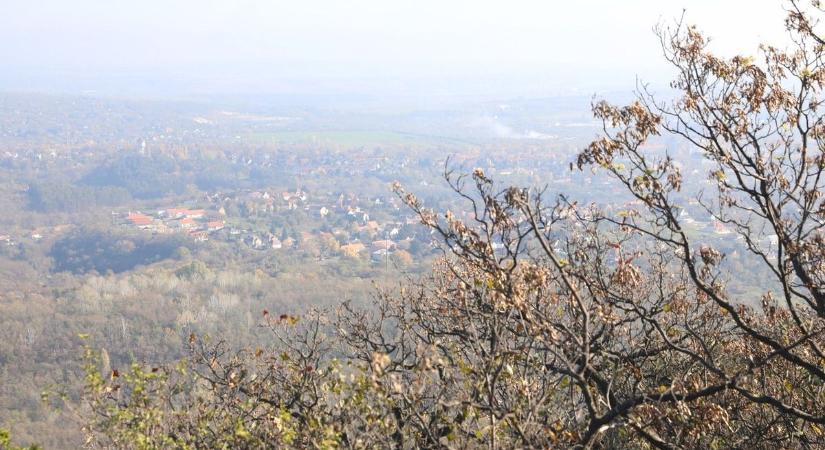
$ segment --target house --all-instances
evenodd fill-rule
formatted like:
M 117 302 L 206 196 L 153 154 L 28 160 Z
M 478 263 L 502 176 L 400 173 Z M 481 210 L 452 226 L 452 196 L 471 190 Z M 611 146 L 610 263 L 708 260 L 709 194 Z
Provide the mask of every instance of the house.
M 387 249 L 381 249 L 373 252 L 372 251 L 371 258 L 374 262 L 380 262 L 387 261 L 389 257 L 390 253 Z
M 166 216 L 173 219 L 182 218 L 184 217 L 189 218 L 196 219 L 204 217 L 206 211 L 202 209 L 192 210 L 180 208 L 172 208 L 165 211 Z
M 145 229 L 150 228 L 153 224 L 155 220 L 150 217 L 140 213 L 128 213 L 127 219 L 131 224 L 141 229 Z
M 279 239 L 274 235 L 270 237 L 270 245 L 272 249 L 280 249 L 284 246 L 280 239 Z
M 371 242 L 371 249 L 374 251 L 383 250 L 387 251 L 395 248 L 397 244 L 391 240 L 379 240 Z
M 216 221 L 211 221 L 207 222 L 207 230 L 211 232 L 217 231 L 223 229 L 226 223 L 222 220 L 218 220 Z
M 186 211 L 185 209 L 171 208 L 173 209 L 169 209 L 165 210 L 165 215 L 170 218 L 173 219 L 180 218 L 184 217 Z
M 714 221 L 714 231 L 716 234 L 723 235 L 730 234 L 731 232 L 724 224 L 718 221 Z
M 188 229 L 195 228 L 197 225 L 195 221 L 191 218 L 186 217 L 180 220 L 178 224 L 180 228 L 184 229 Z
M 264 248 L 264 244 L 262 239 L 256 235 L 250 235 L 244 238 L 244 243 L 245 243 L 255 249 L 259 250 Z
M 203 230 L 195 230 L 189 232 L 189 235 L 199 242 L 203 242 L 208 240 L 208 235 L 207 231 Z
M 184 214 L 187 218 L 196 219 L 203 218 L 205 215 L 205 210 L 201 209 L 197 209 L 195 210 L 184 210 Z

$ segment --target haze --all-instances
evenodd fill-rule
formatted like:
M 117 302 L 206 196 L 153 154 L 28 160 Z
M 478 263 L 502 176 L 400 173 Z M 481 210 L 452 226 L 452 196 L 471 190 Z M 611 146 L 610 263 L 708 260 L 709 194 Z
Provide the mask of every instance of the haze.
M 757 41 L 782 39 L 781 2 L 725 1 L 551 1 L 416 1 L 392 2 L 376 0 L 350 1 L 157 1 L 36 0 L 23 2 L 6 0 L 0 20 L 0 59 L 5 67 L 0 78 L 0 90 L 76 92 L 93 91 L 105 94 L 166 95 L 254 93 L 417 94 L 422 93 L 536 95 L 575 89 L 590 91 L 632 86 L 637 75 L 654 82 L 668 76 L 651 29 L 657 22 L 674 20 L 687 8 L 687 21 L 699 24 L 726 49 L 756 48 Z

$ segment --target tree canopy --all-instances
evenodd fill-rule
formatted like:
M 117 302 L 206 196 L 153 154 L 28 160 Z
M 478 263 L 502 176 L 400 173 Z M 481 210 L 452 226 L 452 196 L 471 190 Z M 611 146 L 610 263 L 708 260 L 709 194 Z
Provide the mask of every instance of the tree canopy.
M 238 350 L 192 335 L 189 358 L 173 366 L 105 369 L 99 352 L 87 350 L 87 399 L 92 410 L 87 427 L 90 443 L 125 448 L 335 448 L 548 448 L 821 448 L 825 443 L 825 353 L 825 203 L 822 199 L 825 137 L 821 93 L 825 79 L 825 43 L 816 27 L 823 10 L 816 1 L 808 8 L 791 1 L 785 24 L 794 44 L 788 51 L 765 45 L 758 57 L 722 58 L 710 52 L 699 29 L 681 24 L 658 30 L 665 56 L 679 74 L 671 86 L 680 93 L 673 101 L 660 100 L 640 85 L 637 101 L 623 107 L 597 101 L 592 110 L 603 125 L 602 134 L 577 156 L 576 169 L 600 171 L 637 200 L 622 211 L 609 211 L 529 187 L 499 187 L 480 168 L 469 174 L 444 173 L 446 180 L 463 203 L 467 216 L 434 211 L 398 184 L 395 192 L 436 236 L 444 255 L 427 278 L 402 282 L 398 289 L 377 292 L 371 309 L 347 305 L 298 317 L 263 310 L 261 321 L 273 333 L 273 347 Z M 687 233 L 679 213 L 683 182 L 679 161 L 649 143 L 661 134 L 676 138 L 699 150 L 710 166 L 708 191 L 696 197 L 713 218 L 731 228 L 754 264 L 770 274 L 760 299 L 738 298 L 727 289 L 726 254 Z

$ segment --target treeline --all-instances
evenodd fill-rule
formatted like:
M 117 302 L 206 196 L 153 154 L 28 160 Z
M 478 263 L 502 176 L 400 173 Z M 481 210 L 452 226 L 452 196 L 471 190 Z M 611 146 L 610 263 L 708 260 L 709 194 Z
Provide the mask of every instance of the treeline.
M 80 406 L 83 378 L 80 356 L 83 343 L 105 348 L 112 368 L 125 368 L 135 361 L 169 362 L 185 356 L 186 343 L 190 333 L 205 334 L 226 339 L 233 348 L 265 345 L 269 337 L 257 326 L 263 309 L 278 313 L 300 314 L 311 306 L 330 306 L 346 298 L 362 305 L 369 298 L 372 280 L 386 283 L 396 272 L 373 271 L 361 278 L 345 277 L 335 272 L 340 266 L 322 266 L 293 257 L 274 257 L 252 252 L 246 256 L 233 253 L 230 247 L 209 241 L 206 245 L 175 253 L 181 260 L 171 259 L 126 272 L 77 275 L 68 272 L 51 274 L 47 285 L 41 285 L 42 276 L 21 261 L 0 260 L 0 284 L 7 288 L 0 295 L 0 315 L 4 320 L 0 332 L 0 428 L 10 429 L 17 444 L 37 443 L 46 449 L 82 448 L 83 437 L 75 412 Z M 371 265 L 347 264 L 346 270 L 371 270 Z M 43 401 L 43 392 L 50 393 L 47 403 Z M 90 336 L 81 341 L 79 335 Z
M 180 248 L 194 245 L 191 241 L 180 235 L 150 235 L 142 233 L 123 233 L 111 231 L 80 229 L 56 241 L 49 252 L 49 256 L 54 259 L 53 272 L 71 272 L 77 274 L 95 271 L 100 273 L 111 272 L 118 273 L 133 269 L 137 266 L 149 264 L 174 257 Z
M 27 192 L 29 209 L 42 212 L 65 212 L 70 213 L 86 211 L 98 207 L 121 206 L 135 199 L 153 199 L 186 193 L 188 187 L 193 185 L 202 190 L 208 191 L 226 188 L 233 189 L 261 185 L 264 178 L 250 179 L 250 169 L 226 161 L 202 160 L 179 162 L 169 156 L 147 157 L 139 155 L 127 155 L 112 162 L 100 165 L 77 182 L 63 181 L 36 181 L 31 183 Z M 273 177 L 265 177 L 267 181 Z
M 178 165 L 174 159 L 166 156 L 146 157 L 139 155 L 128 155 L 115 160 L 111 163 L 99 166 L 82 179 L 82 183 L 89 186 L 102 187 L 118 187 L 124 189 L 136 198 L 143 199 L 156 198 L 171 194 L 182 194 L 186 189 L 187 184 L 191 181 L 191 177 L 180 172 Z
M 166 155 L 148 156 L 130 154 L 121 157 L 110 163 L 103 164 L 94 169 L 81 180 L 82 185 L 96 187 L 111 187 L 122 188 L 134 197 L 140 199 L 149 199 L 184 193 L 189 186 L 195 186 L 199 189 L 206 191 L 225 189 L 258 188 L 282 181 L 287 178 L 282 167 L 259 167 L 251 168 L 246 164 L 221 158 L 215 159 L 205 158 L 177 159 Z
M 76 185 L 66 182 L 45 182 L 31 185 L 27 193 L 30 209 L 42 212 L 67 212 L 71 213 L 84 211 L 96 207 L 121 205 L 133 200 L 129 191 L 121 187 L 111 186 L 93 187 Z

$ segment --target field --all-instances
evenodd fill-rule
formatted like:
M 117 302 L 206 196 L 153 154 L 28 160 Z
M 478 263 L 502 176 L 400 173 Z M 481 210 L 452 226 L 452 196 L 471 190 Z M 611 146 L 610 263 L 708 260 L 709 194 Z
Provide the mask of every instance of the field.
M 370 130 L 338 130 L 320 131 L 315 130 L 311 131 L 283 131 L 259 133 L 249 135 L 250 141 L 297 145 L 335 145 L 343 147 L 377 146 L 386 145 L 404 145 L 413 146 L 459 144 L 466 144 L 466 142 L 450 138 L 392 131 Z

